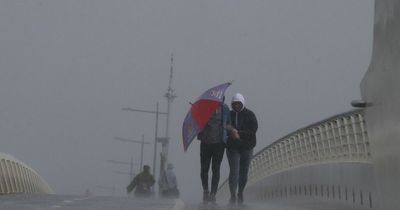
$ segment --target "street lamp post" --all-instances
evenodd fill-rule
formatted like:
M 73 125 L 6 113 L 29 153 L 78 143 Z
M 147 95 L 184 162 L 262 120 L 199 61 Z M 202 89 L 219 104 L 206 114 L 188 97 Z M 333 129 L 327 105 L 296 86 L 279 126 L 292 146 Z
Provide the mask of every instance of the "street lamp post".
M 155 176 L 156 165 L 157 155 L 157 143 L 159 138 L 158 137 L 158 125 L 159 115 L 167 115 L 167 113 L 165 112 L 160 112 L 159 109 L 159 103 L 157 102 L 155 111 L 151 110 L 145 110 L 130 108 L 122 108 L 122 110 L 126 111 L 139 112 L 153 114 L 155 114 L 156 118 L 155 119 L 155 136 L 154 145 L 153 164 L 153 176 Z
M 135 143 L 140 143 L 141 145 L 141 155 L 140 166 L 140 170 L 142 170 L 143 164 L 143 156 L 144 144 L 150 144 L 149 142 L 145 142 L 144 139 L 144 134 L 142 134 L 142 140 L 140 141 L 128 139 L 117 137 L 113 138 L 116 140 L 124 142 Z
M 149 113 L 156 114 L 156 115 L 155 138 L 153 166 L 153 174 L 155 177 L 156 160 L 157 146 L 157 142 L 161 142 L 162 143 L 162 147 L 160 165 L 160 175 L 161 175 L 164 168 L 168 161 L 168 155 L 169 137 L 169 133 L 170 113 L 171 105 L 173 101 L 177 96 L 175 93 L 175 91 L 172 86 L 173 76 L 173 54 L 171 54 L 170 74 L 169 79 L 169 83 L 168 87 L 167 92 L 164 96 L 167 100 L 167 112 L 159 112 L 158 107 L 158 102 L 157 104 L 156 111 L 143 110 L 128 108 L 124 108 L 121 110 Z M 166 116 L 166 124 L 165 137 L 161 138 L 157 138 L 158 120 L 158 115 L 161 114 L 165 114 Z
M 170 117 L 170 113 L 171 105 L 173 101 L 177 96 L 175 93 L 175 91 L 172 87 L 173 75 L 173 54 L 171 54 L 170 72 L 169 83 L 168 87 L 167 92 L 164 96 L 167 100 L 167 114 L 165 136 L 165 140 L 162 144 L 162 151 L 160 169 L 160 176 L 166 165 L 168 162 L 168 157 L 169 137 L 169 129 Z

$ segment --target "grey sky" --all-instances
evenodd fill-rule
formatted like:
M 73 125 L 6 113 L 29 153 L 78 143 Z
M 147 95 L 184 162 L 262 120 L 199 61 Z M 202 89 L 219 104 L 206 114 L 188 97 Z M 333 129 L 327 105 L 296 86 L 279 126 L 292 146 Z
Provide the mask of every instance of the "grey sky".
M 359 84 L 369 64 L 372 42 L 373 0 L 207 0 L 203 1 L 187 0 L 68 0 L 37 0 L 33 1 L 5 0 L 0 2 L 0 127 L 1 151 L 12 155 L 28 164 L 44 177 L 57 193 L 68 194 L 82 193 L 87 187 L 99 194 L 111 193 L 94 187 L 99 185 L 119 188 L 120 195 L 129 177 L 112 173 L 112 170 L 129 171 L 128 167 L 106 163 L 108 159 L 129 161 L 131 152 L 138 163 L 140 146 L 114 141 L 113 136 L 140 139 L 142 132 L 148 141 L 154 141 L 154 117 L 150 115 L 120 111 L 122 107 L 133 107 L 141 109 L 155 109 L 156 101 L 160 101 L 160 108 L 165 110 L 164 94 L 168 84 L 170 54 L 174 52 L 175 64 L 174 87 L 178 96 L 172 106 L 170 159 L 175 164 L 181 190 L 187 198 L 199 195 L 201 191 L 199 173 L 199 144 L 195 140 L 187 153 L 183 153 L 180 135 L 182 122 L 191 101 L 209 87 L 231 80 L 236 80 L 226 94 L 228 101 L 235 92 L 240 92 L 245 96 L 249 108 L 256 113 L 259 121 L 258 150 L 280 137 L 301 127 L 338 113 L 350 110 L 350 101 L 359 98 Z M 146 146 L 146 164 L 152 164 L 152 146 Z M 165 119 L 161 117 L 160 137 L 164 134 Z M 222 179 L 227 176 L 227 163 L 223 162 Z

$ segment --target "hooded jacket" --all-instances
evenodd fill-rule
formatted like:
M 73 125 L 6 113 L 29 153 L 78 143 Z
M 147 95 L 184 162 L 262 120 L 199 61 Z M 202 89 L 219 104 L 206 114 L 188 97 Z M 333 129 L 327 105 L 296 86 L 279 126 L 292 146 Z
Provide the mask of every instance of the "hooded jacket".
M 236 140 L 229 136 L 227 143 L 227 148 L 230 149 L 245 150 L 249 150 L 254 148 L 256 144 L 256 132 L 258 128 L 258 123 L 255 114 L 250 110 L 245 107 L 245 99 L 239 92 L 232 97 L 232 102 L 241 102 L 243 106 L 239 113 L 232 109 L 230 113 L 231 117 L 231 126 L 236 129 L 237 129 L 240 137 L 240 139 Z
M 167 168 L 164 172 L 160 178 L 158 182 L 159 186 L 162 191 L 174 189 L 176 188 L 177 190 L 177 181 L 176 176 L 173 170 L 173 166 L 172 164 L 168 164 Z

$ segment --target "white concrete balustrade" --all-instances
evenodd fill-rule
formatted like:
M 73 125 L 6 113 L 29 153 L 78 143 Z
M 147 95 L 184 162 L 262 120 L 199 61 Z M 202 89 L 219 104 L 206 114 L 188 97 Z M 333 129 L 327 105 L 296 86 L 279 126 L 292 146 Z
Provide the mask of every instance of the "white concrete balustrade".
M 250 185 L 267 176 L 286 170 L 293 168 L 316 164 L 320 164 L 332 162 L 363 162 L 370 163 L 371 157 L 367 133 L 365 129 L 365 123 L 362 111 L 353 111 L 347 113 L 341 114 L 299 130 L 284 137 L 278 140 L 255 155 L 251 163 L 249 173 L 249 183 Z
M 300 198 L 302 201 L 325 202 L 328 198 L 341 203 L 361 206 L 367 209 L 373 208 L 376 202 L 376 193 L 372 169 L 372 160 L 368 136 L 365 126 L 363 110 L 355 110 L 346 113 L 340 114 L 298 130 L 281 138 L 254 155 L 250 167 L 246 195 L 253 200 L 262 201 L 281 199 L 290 202 Z M 230 195 L 228 183 L 226 180 L 221 186 L 218 193 L 219 199 L 228 199 Z
M 52 193 L 52 190 L 42 177 L 31 168 L 25 164 L 11 156 L 0 152 L 0 194 L 26 193 Z

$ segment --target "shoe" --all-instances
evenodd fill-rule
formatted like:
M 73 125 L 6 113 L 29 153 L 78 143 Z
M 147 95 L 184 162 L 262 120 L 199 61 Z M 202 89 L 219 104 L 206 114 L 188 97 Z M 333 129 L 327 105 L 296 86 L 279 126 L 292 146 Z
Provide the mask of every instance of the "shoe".
M 215 204 L 216 200 L 216 196 L 215 193 L 210 193 L 209 197 L 209 201 L 212 202 L 214 202 Z
M 203 202 L 208 202 L 210 199 L 209 191 L 204 191 L 203 194 Z
M 241 204 L 243 203 L 243 193 L 238 193 L 237 198 L 238 203 Z
M 230 204 L 235 204 L 236 202 L 236 196 L 233 194 L 232 194 L 229 201 Z

